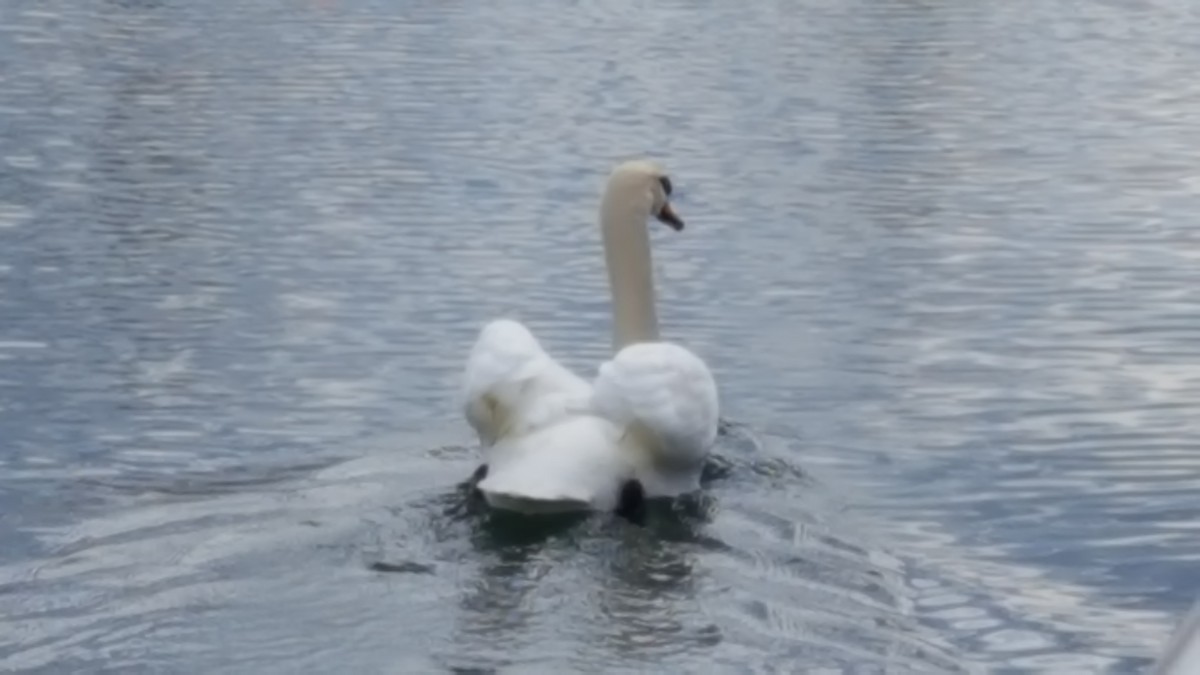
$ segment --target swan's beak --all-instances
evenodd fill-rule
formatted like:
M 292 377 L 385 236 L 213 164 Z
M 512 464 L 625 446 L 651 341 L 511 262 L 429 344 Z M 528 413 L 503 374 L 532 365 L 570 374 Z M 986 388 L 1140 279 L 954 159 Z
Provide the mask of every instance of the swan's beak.
M 684 222 L 673 210 L 669 202 L 665 202 L 657 215 L 657 219 L 677 231 L 684 229 Z

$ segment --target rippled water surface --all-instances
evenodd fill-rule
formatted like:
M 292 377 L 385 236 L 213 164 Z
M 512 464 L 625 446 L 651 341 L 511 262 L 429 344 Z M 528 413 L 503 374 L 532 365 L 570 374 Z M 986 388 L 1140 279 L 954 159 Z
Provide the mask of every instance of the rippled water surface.
M 546 2 L 510 4 L 349 0 L 5 0 L 0 14 L 0 670 L 22 672 L 485 672 L 1136 673 L 1145 667 L 1199 589 L 1200 249 L 1200 15 L 1184 0 L 1090 2 Z M 590 373 L 608 347 L 607 295 L 594 214 L 603 177 L 616 160 L 646 152 L 667 162 L 688 230 L 653 234 L 666 332 L 700 352 L 717 372 L 727 422 L 704 499 L 655 516 L 644 528 L 602 518 L 533 526 L 484 514 L 459 485 L 475 466 L 475 451 L 452 399 L 466 351 L 482 321 L 505 314 L 522 317 L 567 364 Z

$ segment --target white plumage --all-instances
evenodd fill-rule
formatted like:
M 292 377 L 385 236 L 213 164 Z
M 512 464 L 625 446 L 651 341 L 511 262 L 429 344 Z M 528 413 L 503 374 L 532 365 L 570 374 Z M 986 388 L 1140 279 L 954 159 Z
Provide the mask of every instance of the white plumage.
M 518 437 L 562 419 L 569 410 L 577 410 L 587 406 L 592 386 L 560 365 L 546 353 L 531 332 L 518 322 L 506 319 L 491 321 L 482 329 L 469 355 L 463 386 L 464 414 L 486 448 L 504 437 Z
M 704 361 L 683 347 L 659 340 L 650 270 L 646 221 L 652 214 L 677 229 L 684 227 L 667 202 L 670 183 L 657 165 L 632 161 L 617 168 L 611 175 L 600 212 L 612 288 L 617 355 L 602 365 L 594 382 L 589 384 L 549 356 L 527 327 L 511 319 L 494 320 L 483 327 L 468 357 L 462 392 L 462 405 L 466 419 L 479 436 L 487 472 L 477 486 L 493 507 L 525 512 L 615 509 L 625 484 L 636 479 L 647 497 L 674 496 L 699 488 L 700 471 L 717 434 L 718 400 L 716 384 Z
M 624 348 L 611 360 L 601 365 L 592 394 L 592 409 L 624 430 L 626 437 L 639 444 L 637 476 L 648 494 L 655 496 L 673 496 L 699 488 L 700 471 L 717 434 L 718 420 L 718 396 L 715 381 L 706 365 L 693 353 L 676 344 L 665 342 L 636 343 Z

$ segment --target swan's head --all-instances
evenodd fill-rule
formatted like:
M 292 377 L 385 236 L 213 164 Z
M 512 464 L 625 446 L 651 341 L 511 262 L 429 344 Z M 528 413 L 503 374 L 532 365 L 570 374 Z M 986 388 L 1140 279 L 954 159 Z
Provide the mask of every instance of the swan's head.
M 671 180 L 662 166 L 649 160 L 633 160 L 622 163 L 615 168 L 609 178 L 608 189 L 610 197 L 619 196 L 645 206 L 647 213 L 677 231 L 684 229 L 684 221 L 675 213 L 670 203 L 672 188 Z

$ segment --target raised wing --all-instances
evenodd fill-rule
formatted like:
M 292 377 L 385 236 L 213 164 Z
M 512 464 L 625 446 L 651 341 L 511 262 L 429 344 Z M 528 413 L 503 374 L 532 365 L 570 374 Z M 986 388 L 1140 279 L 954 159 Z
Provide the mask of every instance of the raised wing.
M 651 450 L 655 467 L 665 472 L 698 472 L 717 434 L 718 418 L 718 394 L 714 378 L 702 360 L 687 349 L 671 343 L 654 342 L 629 345 L 600 367 L 598 376 L 593 384 L 592 406 L 595 411 L 631 433 L 642 436 L 641 442 Z
M 529 433 L 561 419 L 570 412 L 586 408 L 591 392 L 591 385 L 559 364 L 545 352 L 532 333 L 519 322 L 502 318 L 489 323 L 481 331 L 468 357 L 462 388 L 462 405 L 466 419 L 478 435 L 483 446 L 490 447 L 501 439 L 517 437 Z

